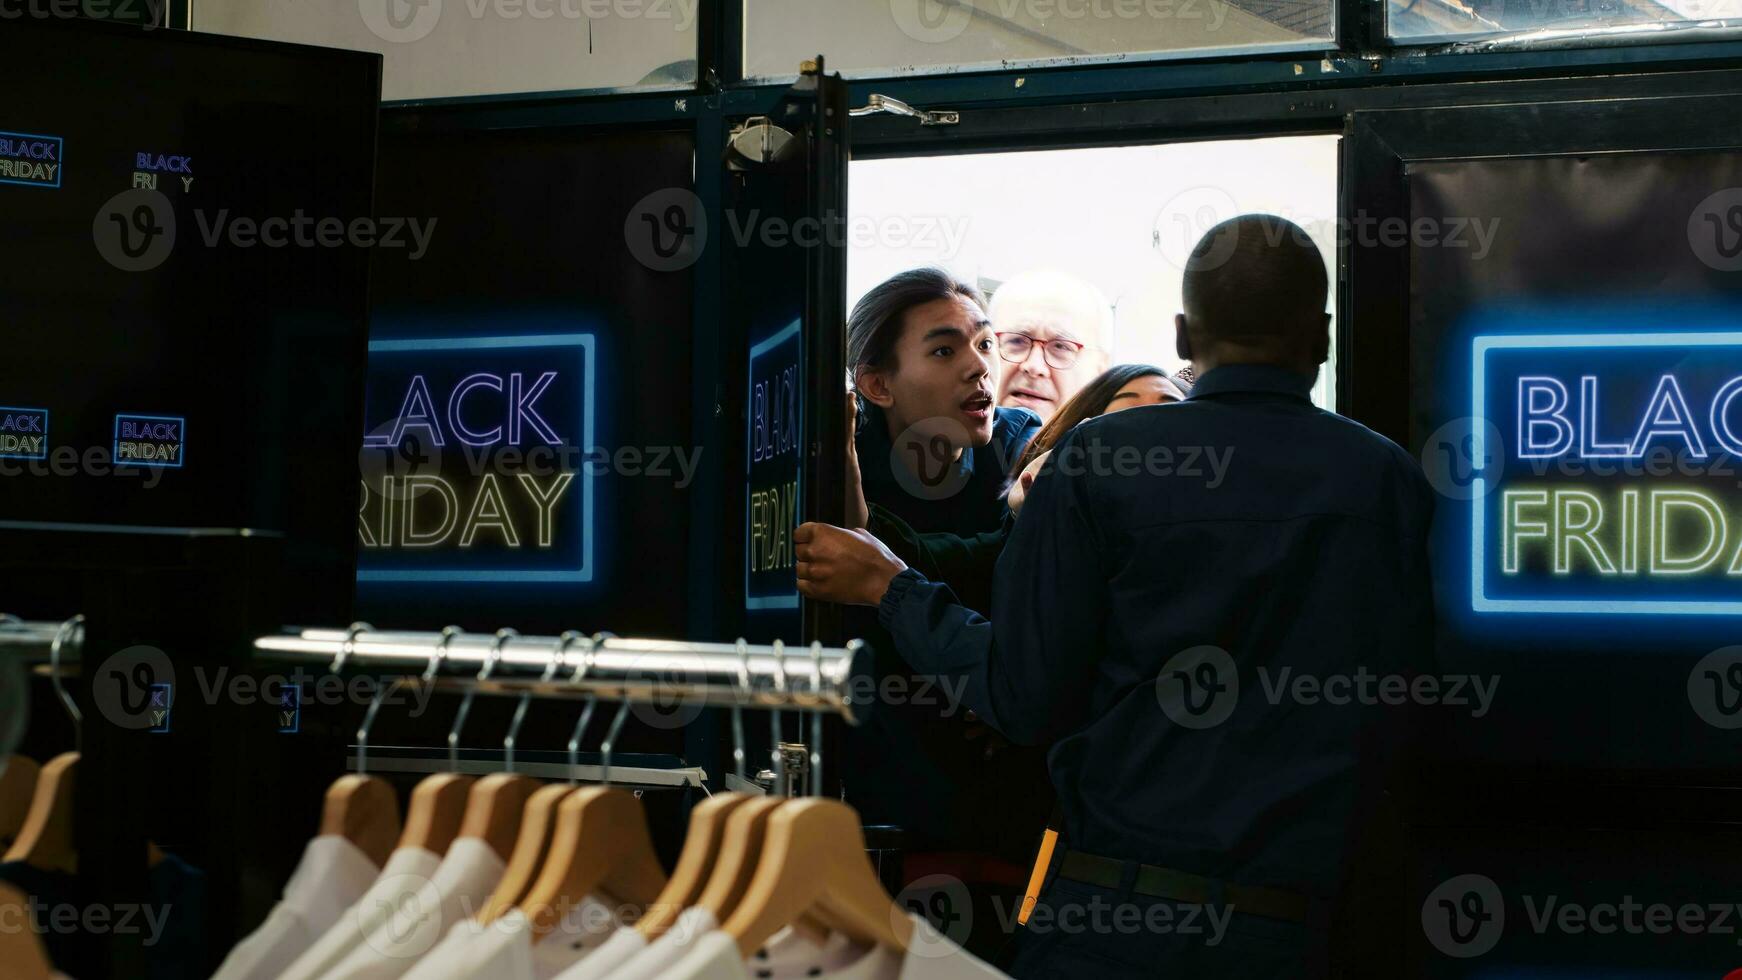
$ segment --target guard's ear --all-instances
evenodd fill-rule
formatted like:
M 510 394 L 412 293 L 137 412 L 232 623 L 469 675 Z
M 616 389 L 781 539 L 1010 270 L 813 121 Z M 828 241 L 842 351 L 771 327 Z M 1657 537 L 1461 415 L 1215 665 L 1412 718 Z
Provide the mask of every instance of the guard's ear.
M 1192 353 L 1187 328 L 1187 322 L 1185 314 L 1179 313 L 1175 314 L 1176 337 L 1176 353 L 1178 358 L 1189 363 L 1192 361 Z
M 855 386 L 861 397 L 871 404 L 886 410 L 893 406 L 894 399 L 884 370 L 867 367 L 862 367 L 855 373 Z

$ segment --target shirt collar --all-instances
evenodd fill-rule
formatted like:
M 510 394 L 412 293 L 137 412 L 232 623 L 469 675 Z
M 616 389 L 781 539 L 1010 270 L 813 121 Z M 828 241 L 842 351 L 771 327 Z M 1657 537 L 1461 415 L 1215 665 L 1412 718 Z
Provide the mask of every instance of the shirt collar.
M 1187 396 L 1188 400 L 1228 393 L 1243 392 L 1279 394 L 1310 401 L 1310 394 L 1317 377 L 1304 375 L 1275 366 L 1255 364 L 1225 364 L 1217 367 L 1196 380 Z

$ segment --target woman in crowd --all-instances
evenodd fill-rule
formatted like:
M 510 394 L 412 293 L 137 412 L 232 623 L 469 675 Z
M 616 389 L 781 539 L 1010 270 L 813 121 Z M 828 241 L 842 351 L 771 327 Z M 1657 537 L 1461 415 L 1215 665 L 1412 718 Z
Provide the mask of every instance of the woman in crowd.
M 1015 479 L 1007 492 L 1006 503 L 1013 515 L 1017 511 L 1054 445 L 1080 422 L 1100 415 L 1146 405 L 1182 401 L 1189 386 L 1160 368 L 1143 364 L 1121 364 L 1104 371 L 1066 402 L 1029 442 L 1014 468 Z M 993 568 L 1008 531 L 1008 524 L 970 537 L 944 533 L 921 533 L 882 506 L 870 506 L 866 528 L 900 558 L 930 579 L 948 583 L 967 607 L 988 612 Z

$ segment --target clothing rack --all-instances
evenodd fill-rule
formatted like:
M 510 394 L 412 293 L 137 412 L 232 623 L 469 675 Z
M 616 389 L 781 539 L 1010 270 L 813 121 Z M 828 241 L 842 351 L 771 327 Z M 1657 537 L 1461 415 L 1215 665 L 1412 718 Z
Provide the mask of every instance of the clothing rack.
M 77 663 L 85 636 L 83 620 L 78 617 L 64 621 L 25 621 L 13 616 L 0 613 L 0 656 L 29 665 L 48 662 L 53 658 L 56 636 L 63 636 L 59 658 L 62 663 Z
M 450 772 L 481 776 L 504 771 L 503 754 L 497 750 L 463 749 L 457 766 L 449 760 L 444 750 L 425 747 L 389 746 L 370 746 L 364 760 L 352 745 L 346 761 L 347 771 L 376 773 L 427 774 Z M 639 788 L 672 789 L 687 787 L 708 792 L 708 774 L 704 768 L 685 764 L 675 756 L 632 756 L 621 758 L 612 764 L 608 774 L 613 782 Z M 561 751 L 535 751 L 517 753 L 514 773 L 549 780 L 572 779 L 588 783 L 601 783 L 607 774 L 604 766 L 595 761 L 569 765 Z
M 642 704 L 681 701 L 714 707 L 744 707 L 837 714 L 853 725 L 861 721 L 866 700 L 855 703 L 853 691 L 868 691 L 871 674 L 870 650 L 855 639 L 842 648 L 710 643 L 620 638 L 608 635 L 523 636 L 510 630 L 486 633 L 309 629 L 297 634 L 261 637 L 254 644 L 257 655 L 338 670 L 353 668 L 389 673 L 420 674 L 439 685 L 490 694 L 522 694 L 553 698 L 586 698 Z

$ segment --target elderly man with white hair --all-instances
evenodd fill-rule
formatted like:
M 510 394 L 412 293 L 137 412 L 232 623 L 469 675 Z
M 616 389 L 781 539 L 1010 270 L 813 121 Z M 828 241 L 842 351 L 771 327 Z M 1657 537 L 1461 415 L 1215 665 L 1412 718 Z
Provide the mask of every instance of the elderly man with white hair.
M 999 379 L 998 406 L 1031 409 L 1046 422 L 1059 407 L 1109 366 L 1113 311 L 1103 295 L 1089 282 L 1060 270 L 1042 269 L 1020 274 L 998 287 L 991 300 L 989 313 L 1004 366 Z

